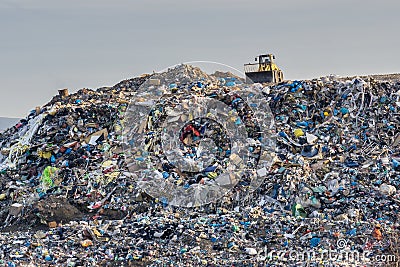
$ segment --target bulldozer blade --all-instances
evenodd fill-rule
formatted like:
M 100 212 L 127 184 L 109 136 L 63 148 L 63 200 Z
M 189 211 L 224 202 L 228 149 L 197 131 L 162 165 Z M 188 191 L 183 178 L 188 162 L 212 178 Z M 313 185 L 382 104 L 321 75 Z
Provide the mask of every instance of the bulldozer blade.
M 274 83 L 274 76 L 272 71 L 264 71 L 262 72 L 250 72 L 246 73 L 246 83 Z

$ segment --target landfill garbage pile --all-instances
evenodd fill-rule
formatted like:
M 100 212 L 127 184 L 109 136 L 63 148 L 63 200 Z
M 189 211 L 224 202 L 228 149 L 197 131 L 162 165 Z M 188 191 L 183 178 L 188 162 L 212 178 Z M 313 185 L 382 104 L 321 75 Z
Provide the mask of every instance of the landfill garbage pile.
M 239 199 L 259 187 L 272 163 L 275 146 L 276 132 L 272 125 L 273 115 L 265 98 L 256 87 L 233 86 L 242 82 L 234 77 L 226 77 L 217 79 L 204 73 L 188 80 L 179 78 L 177 83 L 173 77 L 181 77 L 170 70 L 168 73 L 155 74 L 136 91 L 126 112 L 122 143 L 126 145 L 126 163 L 134 179 L 146 193 L 172 206 L 191 207 L 213 203 L 230 192 L 234 192 Z
M 164 93 L 178 94 L 182 88 L 196 95 L 212 87 L 216 95 L 241 92 L 247 87 L 261 93 L 273 114 L 276 145 L 272 151 L 265 179 L 253 186 L 249 176 L 229 185 L 229 190 L 213 202 L 193 207 L 174 205 L 162 198 L 155 197 L 151 188 L 143 187 L 131 168 L 133 162 L 124 148 L 123 133 L 127 126 L 126 114 L 132 98 L 138 97 L 137 92 L 146 81 L 158 86 L 158 82 L 151 74 L 128 80 L 111 87 L 94 90 L 82 89 L 72 95 L 56 95 L 48 104 L 33 111 L 24 119 L 0 135 L 0 228 L 0 266 L 135 266 L 392 266 L 399 261 L 400 145 L 400 82 L 368 78 L 340 79 L 333 77 L 302 81 L 286 81 L 278 85 L 243 84 L 240 80 L 209 75 L 192 66 L 180 65 L 161 74 L 170 83 Z M 211 163 L 203 159 L 207 166 L 218 166 L 202 172 L 190 169 L 182 173 L 167 164 L 160 163 L 162 177 L 181 190 L 213 182 L 232 157 L 233 145 L 229 145 L 229 138 L 217 120 L 191 119 L 182 117 L 183 113 L 178 118 L 187 122 L 181 131 L 175 131 L 177 140 L 191 149 L 181 152 L 186 158 L 196 160 L 200 145 L 195 142 L 203 137 L 216 140 L 217 156 Z M 138 117 L 138 121 L 143 121 L 147 130 L 160 131 L 157 109 L 153 108 L 151 119 Z M 237 97 L 224 101 L 245 118 L 251 111 Z M 260 161 L 262 146 L 255 144 L 249 148 L 252 167 Z M 146 141 L 146 150 L 160 154 L 157 142 Z M 249 136 L 259 138 L 256 127 L 249 127 L 243 118 Z M 176 106 L 167 101 L 163 108 L 173 112 Z M 210 132 L 203 130 L 204 125 L 217 130 Z M 204 150 L 211 151 L 212 147 L 203 146 Z M 234 123 L 238 129 L 241 120 Z M 242 103 L 240 108 L 232 102 Z M 350 254 L 360 257 L 344 257 Z

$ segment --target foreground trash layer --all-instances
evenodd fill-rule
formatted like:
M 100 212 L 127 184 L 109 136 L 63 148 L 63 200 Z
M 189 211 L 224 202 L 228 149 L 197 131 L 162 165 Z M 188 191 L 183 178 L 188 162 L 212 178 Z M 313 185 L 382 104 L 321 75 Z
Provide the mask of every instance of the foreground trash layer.
M 210 266 L 392 266 L 400 260 L 398 247 L 399 225 L 400 135 L 399 131 L 400 83 L 395 80 L 375 80 L 371 77 L 349 79 L 330 77 L 305 81 L 289 81 L 275 85 L 244 85 L 238 77 L 209 75 L 192 66 L 182 65 L 168 71 L 161 77 L 145 76 L 123 81 L 113 87 L 94 90 L 83 89 L 73 94 L 55 96 L 48 104 L 33 111 L 26 118 L 0 135 L 1 154 L 0 209 L 1 235 L 0 264 L 6 266 L 41 265 L 62 266 Z M 234 144 L 238 140 L 225 129 L 241 129 L 241 123 L 247 126 L 245 116 L 252 110 L 231 105 L 235 97 L 216 110 L 218 117 L 228 112 L 232 119 L 228 128 L 211 115 L 203 114 L 201 119 L 189 118 L 191 109 L 184 107 L 195 97 L 205 95 L 212 86 L 220 88 L 212 93 L 223 96 L 249 88 L 263 95 L 262 103 L 268 104 L 273 115 L 260 122 L 263 127 L 275 122 L 269 138 L 277 141 L 270 145 L 270 157 L 261 168 L 256 168 L 262 148 L 257 139 L 245 140 L 243 156 L 247 165 L 263 179 L 252 180 L 247 174 L 230 181 L 213 201 L 204 205 L 176 205 L 178 200 L 155 194 L 132 169 L 141 158 L 125 148 L 130 145 L 125 131 L 130 120 L 131 99 L 139 99 L 137 110 L 149 106 L 149 111 L 137 116 L 136 125 L 149 124 L 142 128 L 166 135 L 142 137 L 148 148 L 138 148 L 142 152 L 160 153 L 156 139 L 161 138 L 163 148 L 173 147 L 165 157 L 156 159 L 144 168 L 156 168 L 159 181 L 166 181 L 182 192 L 202 184 L 225 184 L 216 179 L 228 162 L 241 159 L 232 156 Z M 150 99 L 139 94 L 141 85 L 159 86 L 164 78 L 166 101 L 158 105 Z M 243 127 L 247 135 L 256 134 L 255 128 Z M 241 107 L 253 103 L 246 98 Z M 200 151 L 215 155 L 212 160 Z M 178 158 L 174 151 L 181 156 L 172 167 L 171 162 Z M 143 162 L 149 161 L 153 159 L 144 155 Z M 195 142 L 202 139 L 213 140 L 209 142 Z M 186 97 L 179 97 L 184 90 Z

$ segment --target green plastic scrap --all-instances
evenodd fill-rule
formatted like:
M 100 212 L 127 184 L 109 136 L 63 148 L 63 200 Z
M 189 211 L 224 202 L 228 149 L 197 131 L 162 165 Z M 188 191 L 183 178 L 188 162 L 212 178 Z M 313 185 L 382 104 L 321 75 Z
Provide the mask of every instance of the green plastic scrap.
M 59 169 L 55 167 L 47 166 L 44 170 L 41 177 L 41 181 L 44 187 L 45 187 L 49 188 L 54 186 L 54 179 L 57 174 Z
M 292 207 L 292 215 L 296 217 L 297 217 L 301 216 L 299 217 L 306 218 L 307 216 L 307 214 L 305 210 L 301 204 L 294 204 Z

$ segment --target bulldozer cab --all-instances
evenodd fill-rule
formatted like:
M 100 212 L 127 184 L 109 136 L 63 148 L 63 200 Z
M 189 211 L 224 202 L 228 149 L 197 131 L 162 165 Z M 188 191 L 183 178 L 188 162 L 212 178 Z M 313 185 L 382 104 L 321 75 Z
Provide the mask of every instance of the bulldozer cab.
M 255 58 L 255 61 L 257 61 L 262 64 L 270 63 L 274 61 L 272 60 L 276 58 L 272 55 L 270 54 L 268 55 L 260 55 L 260 56 Z
M 275 56 L 272 54 L 259 55 L 259 56 L 255 58 L 256 63 L 244 64 L 244 68 L 246 76 L 246 83 L 278 83 L 283 81 L 283 73 L 275 63 L 274 64 Z

